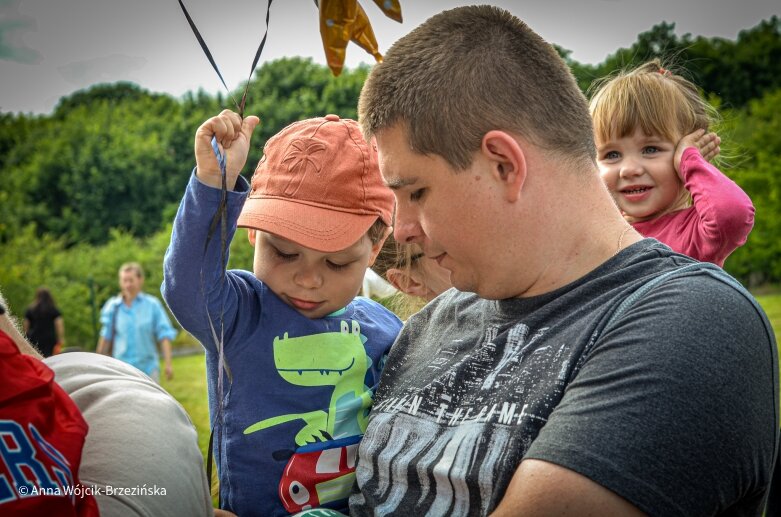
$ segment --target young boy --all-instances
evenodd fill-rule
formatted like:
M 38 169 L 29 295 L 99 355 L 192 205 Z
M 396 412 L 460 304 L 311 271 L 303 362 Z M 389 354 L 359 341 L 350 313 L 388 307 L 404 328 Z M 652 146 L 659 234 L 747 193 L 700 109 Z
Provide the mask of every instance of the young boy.
M 206 349 L 210 409 L 223 508 L 242 516 L 285 515 L 309 508 L 328 507 L 346 512 L 348 495 L 353 484 L 357 445 L 366 427 L 368 412 L 385 358 L 402 324 L 392 312 L 367 298 L 357 297 L 366 268 L 373 263 L 392 227 L 393 194 L 382 182 L 375 149 L 365 143 L 356 123 L 333 115 L 293 123 L 268 140 L 250 186 L 238 175 L 246 160 L 251 135 L 258 117 L 242 118 L 227 110 L 205 122 L 195 134 L 196 167 L 174 222 L 171 244 L 165 256 L 163 295 L 177 319 Z M 249 240 L 255 248 L 254 274 L 237 270 L 221 271 L 221 242 L 219 226 L 206 247 L 210 224 L 220 202 L 221 172 L 210 142 L 215 136 L 226 162 L 228 237 L 227 248 L 237 226 L 249 228 Z M 219 385 L 219 336 L 223 337 L 225 372 Z

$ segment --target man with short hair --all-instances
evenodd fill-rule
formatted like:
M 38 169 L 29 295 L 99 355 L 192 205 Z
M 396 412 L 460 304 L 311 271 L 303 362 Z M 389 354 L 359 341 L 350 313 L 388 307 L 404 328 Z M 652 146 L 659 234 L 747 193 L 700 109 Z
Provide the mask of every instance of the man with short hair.
M 166 378 L 170 380 L 173 376 L 171 342 L 177 334 L 161 302 L 156 298 L 143 292 L 144 274 L 141 264 L 130 262 L 122 265 L 119 270 L 120 295 L 111 298 L 104 305 L 101 311 L 101 319 L 102 327 L 97 352 L 106 355 L 110 355 L 132 365 L 159 382 L 160 381 L 158 342 L 162 348 Z
M 397 42 L 372 70 L 362 90 L 358 116 L 367 140 L 376 137 L 382 174 L 396 196 L 395 240 L 420 245 L 426 255 L 450 271 L 453 287 L 407 321 L 389 356 L 359 453 L 356 488 L 350 500 L 351 514 L 438 515 L 761 515 L 769 490 L 778 441 L 778 366 L 773 331 L 753 297 L 722 270 L 675 253 L 657 240 L 641 238 L 622 218 L 599 177 L 588 106 L 568 68 L 552 47 L 512 14 L 493 6 L 463 7 L 438 14 Z

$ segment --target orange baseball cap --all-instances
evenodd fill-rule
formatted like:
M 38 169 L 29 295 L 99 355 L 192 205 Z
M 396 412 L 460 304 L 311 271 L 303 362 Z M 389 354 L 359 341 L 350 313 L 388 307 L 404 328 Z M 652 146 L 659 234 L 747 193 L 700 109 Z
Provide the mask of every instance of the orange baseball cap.
M 355 121 L 330 114 L 323 117 L 308 119 L 290 124 L 268 140 L 264 148 L 264 153 L 253 174 L 250 191 L 238 220 L 238 226 L 268 232 L 315 250 L 328 253 L 342 250 L 356 243 L 379 218 L 388 226 L 392 226 L 394 199 L 392 191 L 384 184 L 379 170 L 376 147 L 366 143 Z

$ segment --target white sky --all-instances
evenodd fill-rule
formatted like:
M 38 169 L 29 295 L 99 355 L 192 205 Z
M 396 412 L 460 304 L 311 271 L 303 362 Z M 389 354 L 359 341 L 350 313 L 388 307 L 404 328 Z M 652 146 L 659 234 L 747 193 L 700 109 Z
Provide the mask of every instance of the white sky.
M 132 81 L 149 90 L 177 95 L 200 88 L 214 94 L 223 87 L 203 54 L 175 0 L 0 0 L 0 112 L 50 113 L 60 97 L 98 82 Z M 631 46 L 638 34 L 663 21 L 676 23 L 676 33 L 735 39 L 738 33 L 781 11 L 780 0 L 485 0 L 510 10 L 548 40 L 572 51 L 572 58 L 583 63 L 598 63 L 619 48 Z M 189 11 L 210 48 L 229 87 L 233 89 L 248 76 L 250 66 L 265 27 L 266 0 L 184 0 Z M 270 31 L 261 62 L 287 56 L 306 56 L 326 64 L 319 33 L 318 14 L 313 0 L 274 0 L 271 10 Z M 400 0 L 405 23 L 399 24 L 385 17 L 372 0 L 360 0 L 373 26 L 382 53 L 402 35 L 435 13 L 456 6 L 480 1 Z M 347 49 L 346 67 L 374 60 L 353 43 Z

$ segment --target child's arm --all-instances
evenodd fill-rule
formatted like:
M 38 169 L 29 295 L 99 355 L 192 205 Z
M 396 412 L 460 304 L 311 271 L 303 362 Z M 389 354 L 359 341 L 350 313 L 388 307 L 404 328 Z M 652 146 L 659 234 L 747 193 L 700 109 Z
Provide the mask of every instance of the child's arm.
M 249 300 L 239 299 L 252 297 L 254 290 L 247 288 L 247 282 L 255 279 L 249 272 L 243 279 L 240 272 L 225 272 L 222 268 L 227 261 L 227 254 L 246 195 L 247 182 L 239 178 L 239 174 L 246 161 L 251 133 L 258 121 L 257 117 L 249 117 L 243 121 L 234 113 L 224 110 L 219 116 L 211 118 L 198 128 L 195 139 L 196 172 L 191 177 L 175 219 L 170 244 L 164 259 L 164 281 L 161 289 L 164 299 L 180 324 L 200 341 L 208 350 L 214 350 L 215 337 L 220 335 L 221 324 L 225 324 L 225 343 L 235 328 L 238 306 L 250 307 Z M 227 196 L 224 216 L 227 222 L 227 233 L 224 244 L 220 223 L 212 227 L 212 221 L 219 208 L 222 197 L 220 170 L 211 145 L 212 136 L 216 137 L 227 163 Z M 206 241 L 211 230 L 211 240 Z
M 733 181 L 706 160 L 716 156 L 720 151 L 720 138 L 714 133 L 707 133 L 701 129 L 682 138 L 675 149 L 674 165 L 686 188 L 691 193 L 695 211 L 699 220 L 698 232 L 702 239 L 699 250 L 706 255 L 724 258 L 735 249 L 744 244 L 753 226 L 754 216 L 754 208 L 748 195 Z
M 721 139 L 713 132 L 708 133 L 703 129 L 699 129 L 681 138 L 676 147 L 674 157 L 674 165 L 675 169 L 682 181 L 686 180 L 682 174 L 681 167 L 682 156 L 685 150 L 691 147 L 696 148 L 704 159 L 709 162 L 720 153 L 720 145 Z

